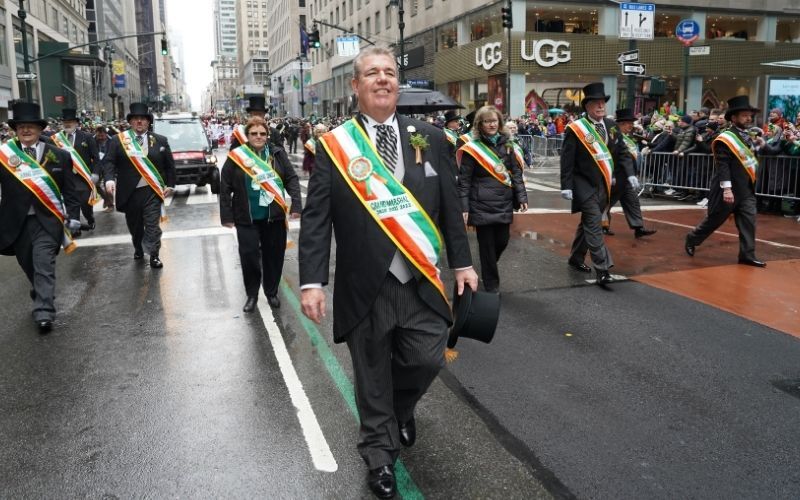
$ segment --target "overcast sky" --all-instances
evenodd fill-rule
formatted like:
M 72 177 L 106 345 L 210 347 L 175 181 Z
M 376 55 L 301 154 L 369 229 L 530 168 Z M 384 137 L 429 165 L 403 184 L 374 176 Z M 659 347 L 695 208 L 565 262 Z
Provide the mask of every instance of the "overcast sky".
M 194 110 L 200 111 L 202 92 L 211 81 L 212 75 L 210 64 L 214 56 L 214 51 L 213 7 L 212 0 L 166 0 L 168 30 L 176 33 L 180 36 L 170 43 L 181 43 L 185 68 L 181 68 L 184 73 L 187 88 Z

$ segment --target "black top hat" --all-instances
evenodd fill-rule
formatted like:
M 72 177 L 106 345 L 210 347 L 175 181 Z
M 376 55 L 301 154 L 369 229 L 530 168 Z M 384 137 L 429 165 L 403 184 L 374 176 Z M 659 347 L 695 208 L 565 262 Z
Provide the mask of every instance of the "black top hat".
M 461 119 L 461 117 L 456 111 L 452 110 L 447 110 L 444 116 L 444 121 L 446 125 L 448 122 Z
M 622 122 L 629 121 L 632 122 L 637 120 L 633 112 L 630 108 L 617 109 L 615 115 L 615 122 Z
M 727 101 L 728 107 L 725 112 L 724 116 L 725 120 L 730 120 L 731 116 L 735 113 L 741 111 L 745 111 L 760 112 L 760 109 L 752 107 L 749 102 L 749 97 L 746 95 L 740 95 L 732 98 Z
M 15 102 L 12 107 L 12 112 L 13 118 L 8 120 L 8 125 L 15 131 L 18 124 L 27 123 L 37 124 L 43 129 L 48 126 L 48 122 L 41 118 L 40 106 L 38 104 L 29 102 Z
M 77 115 L 77 110 L 73 108 L 63 108 L 62 111 L 62 121 L 75 120 L 79 120 L 78 116 Z
M 126 117 L 126 121 L 130 121 L 133 117 L 137 116 L 141 116 L 146 117 L 151 124 L 153 121 L 153 115 L 149 111 L 147 104 L 139 102 L 135 102 L 130 104 L 129 108 L 130 110 Z
M 500 305 L 500 294 L 489 292 L 473 292 L 469 286 L 465 285 L 462 295 L 457 295 L 457 289 L 453 294 L 454 298 L 453 307 L 454 323 L 450 331 L 447 344 L 447 348 L 454 348 L 460 336 L 475 339 L 486 343 L 490 343 L 494 335 L 499 317 Z
M 249 98 L 249 105 L 246 109 L 247 112 L 250 113 L 254 111 L 258 111 L 267 112 L 265 105 L 265 96 L 254 96 Z
M 581 102 L 581 107 L 585 109 L 585 105 L 588 101 L 593 100 L 598 100 L 602 99 L 606 102 L 610 99 L 610 95 L 605 94 L 604 86 L 604 82 L 594 82 L 585 86 L 582 91 L 583 91 L 584 96 Z

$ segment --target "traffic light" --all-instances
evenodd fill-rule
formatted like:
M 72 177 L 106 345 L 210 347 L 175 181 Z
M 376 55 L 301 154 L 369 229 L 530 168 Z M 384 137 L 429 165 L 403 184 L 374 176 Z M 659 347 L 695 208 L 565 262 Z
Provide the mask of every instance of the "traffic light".
M 168 47 L 167 40 L 164 38 L 162 38 L 161 41 L 161 54 L 165 56 L 168 55 Z
M 503 28 L 512 28 L 513 24 L 512 14 L 512 10 L 510 5 L 501 9 L 502 13 L 502 24 Z
M 308 34 L 309 47 L 314 48 L 321 48 L 319 29 L 315 29 Z

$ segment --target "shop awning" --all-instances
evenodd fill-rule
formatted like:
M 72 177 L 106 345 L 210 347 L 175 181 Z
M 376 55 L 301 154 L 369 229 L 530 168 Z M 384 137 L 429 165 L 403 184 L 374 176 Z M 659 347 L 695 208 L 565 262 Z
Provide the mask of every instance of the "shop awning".
M 793 59 L 795 60 L 778 61 L 761 63 L 761 65 L 775 66 L 779 67 L 796 68 L 800 69 L 800 59 Z

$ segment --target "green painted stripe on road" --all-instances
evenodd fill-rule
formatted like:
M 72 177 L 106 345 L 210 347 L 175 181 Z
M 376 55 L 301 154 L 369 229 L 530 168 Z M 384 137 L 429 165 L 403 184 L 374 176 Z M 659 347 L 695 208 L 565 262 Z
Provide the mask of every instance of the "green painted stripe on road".
M 299 300 L 290 286 L 282 278 L 281 287 L 284 294 L 310 339 L 311 343 L 316 349 L 331 378 L 335 384 L 357 422 L 359 418 L 355 400 L 354 388 L 352 384 L 314 322 L 307 318 L 302 312 Z M 424 496 L 412 479 L 402 460 L 398 459 L 395 465 L 395 469 L 398 491 L 403 498 L 409 500 L 424 500 Z

